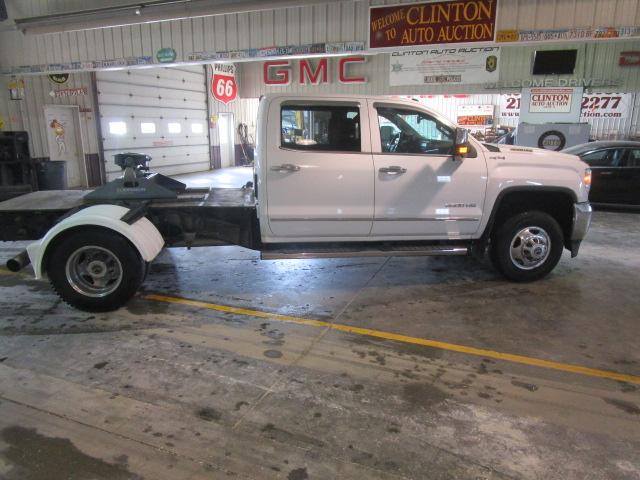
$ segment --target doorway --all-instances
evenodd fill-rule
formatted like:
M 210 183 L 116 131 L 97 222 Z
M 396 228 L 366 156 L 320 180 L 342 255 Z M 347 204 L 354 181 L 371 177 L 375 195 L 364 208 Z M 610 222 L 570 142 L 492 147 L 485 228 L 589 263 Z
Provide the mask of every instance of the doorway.
M 66 161 L 67 184 L 69 188 L 88 187 L 87 171 L 81 135 L 79 106 L 53 105 L 44 105 L 44 112 L 50 161 Z
M 233 124 L 234 126 L 234 118 L 233 113 L 219 113 L 218 122 L 218 130 L 220 151 L 221 163 L 221 167 L 224 168 L 235 166 L 235 147 L 234 143 L 235 141 Z

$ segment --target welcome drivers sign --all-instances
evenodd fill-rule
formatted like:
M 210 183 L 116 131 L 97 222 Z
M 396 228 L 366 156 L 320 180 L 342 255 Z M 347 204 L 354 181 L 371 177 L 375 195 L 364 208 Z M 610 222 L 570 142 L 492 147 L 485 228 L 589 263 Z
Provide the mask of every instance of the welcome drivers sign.
M 429 44 L 443 44 L 466 43 L 493 41 L 495 32 L 497 0 L 455 0 L 447 1 L 376 7 L 370 7 L 369 38 L 369 49 L 376 49 L 418 46 Z

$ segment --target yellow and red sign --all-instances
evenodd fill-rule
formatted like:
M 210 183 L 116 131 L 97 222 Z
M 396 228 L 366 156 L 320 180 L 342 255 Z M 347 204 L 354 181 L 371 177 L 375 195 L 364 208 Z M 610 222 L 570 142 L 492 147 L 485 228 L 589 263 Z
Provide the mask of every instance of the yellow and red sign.
M 497 5 L 497 0 L 451 0 L 445 1 L 390 6 L 370 7 L 369 38 L 369 49 L 407 47 L 435 44 L 446 44 L 488 42 L 494 40 Z

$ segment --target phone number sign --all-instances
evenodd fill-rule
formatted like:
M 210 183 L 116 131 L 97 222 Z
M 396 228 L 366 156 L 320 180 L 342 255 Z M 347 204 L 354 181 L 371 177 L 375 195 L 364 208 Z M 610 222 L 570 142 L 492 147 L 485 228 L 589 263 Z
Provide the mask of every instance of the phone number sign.
M 629 93 L 593 93 L 583 95 L 582 100 L 581 119 L 600 118 L 625 118 L 628 116 L 633 99 L 633 94 Z
M 236 68 L 234 64 L 230 63 L 214 63 L 212 66 L 211 93 L 214 98 L 219 101 L 226 104 L 236 99 L 238 91 L 236 80 Z
M 498 0 L 451 0 L 445 1 L 388 6 L 370 7 L 369 26 L 369 49 L 376 49 L 419 46 L 423 45 L 489 42 L 494 41 L 497 5 Z

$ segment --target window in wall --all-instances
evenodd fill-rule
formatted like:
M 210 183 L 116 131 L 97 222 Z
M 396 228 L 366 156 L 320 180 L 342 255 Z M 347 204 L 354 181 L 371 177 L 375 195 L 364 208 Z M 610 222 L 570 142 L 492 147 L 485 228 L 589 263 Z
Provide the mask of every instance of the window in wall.
M 382 152 L 445 155 L 452 155 L 454 144 L 454 131 L 425 113 L 406 109 L 378 107 L 378 115 Z
M 199 122 L 197 122 L 191 124 L 191 132 L 194 134 L 201 134 L 203 131 L 203 124 Z
M 140 125 L 140 129 L 141 133 L 146 134 L 152 134 L 156 132 L 156 126 L 154 122 L 141 122 Z
M 181 132 L 181 124 L 176 122 L 171 122 L 167 124 L 168 132 L 172 134 L 177 134 Z
M 125 122 L 119 121 L 113 121 L 108 123 L 109 129 L 109 133 L 112 135 L 125 135 L 127 132 L 127 126 Z
M 361 143 L 359 107 L 355 106 L 283 106 L 281 110 L 281 143 L 283 147 L 301 150 L 322 151 L 361 151 Z

